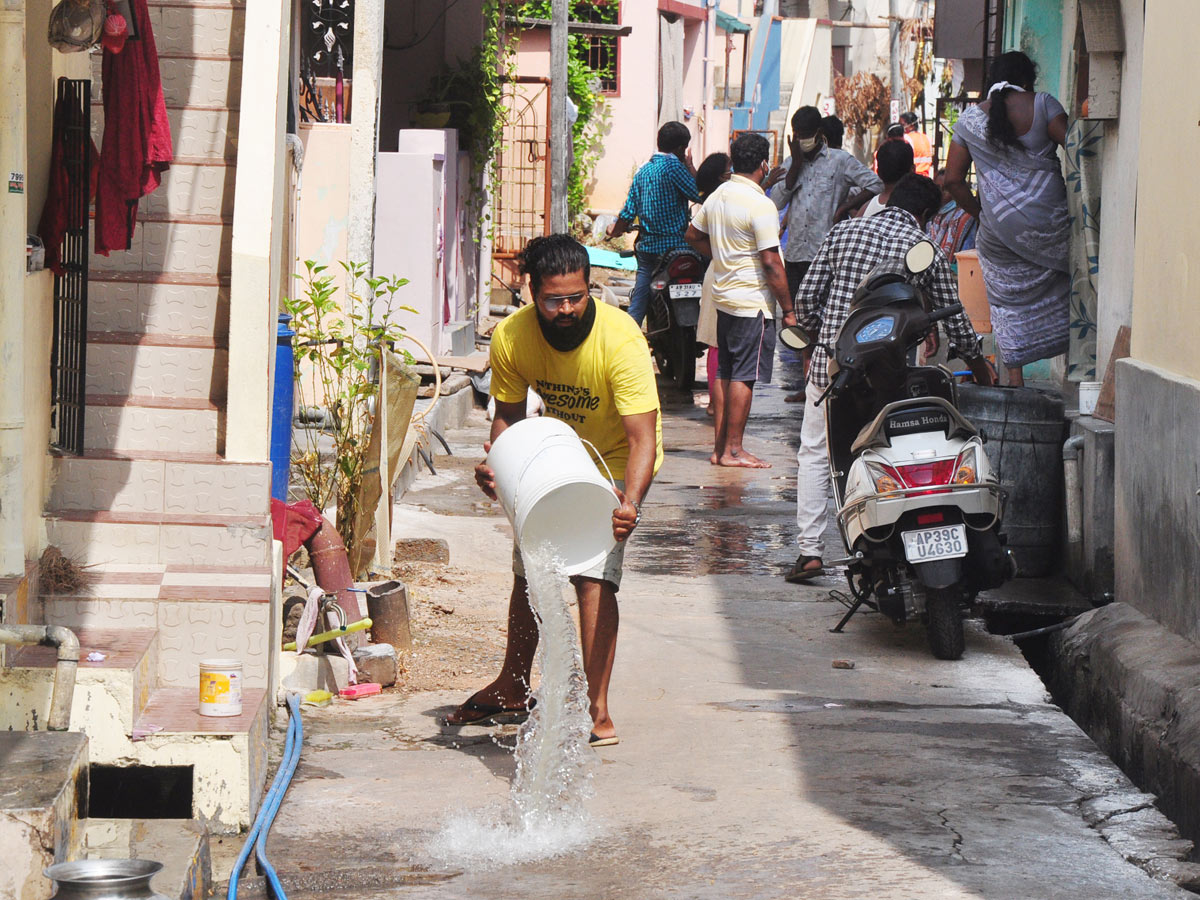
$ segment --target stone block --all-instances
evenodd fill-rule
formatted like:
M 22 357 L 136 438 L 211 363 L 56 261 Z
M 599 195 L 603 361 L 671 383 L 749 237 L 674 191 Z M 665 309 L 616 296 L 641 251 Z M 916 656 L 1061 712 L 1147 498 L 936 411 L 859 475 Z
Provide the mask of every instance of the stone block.
M 396 649 L 390 644 L 381 643 L 365 645 L 353 652 L 354 659 L 359 671 L 358 682 L 374 682 L 386 687 L 396 683 L 398 672 L 398 663 Z
M 77 858 L 82 845 L 81 805 L 87 796 L 88 770 L 88 743 L 85 735 L 68 732 L 0 732 L 0 757 L 5 763 L 0 769 L 0 861 L 0 896 L 9 900 L 44 900 L 52 894 L 52 885 L 41 873 L 49 865 Z

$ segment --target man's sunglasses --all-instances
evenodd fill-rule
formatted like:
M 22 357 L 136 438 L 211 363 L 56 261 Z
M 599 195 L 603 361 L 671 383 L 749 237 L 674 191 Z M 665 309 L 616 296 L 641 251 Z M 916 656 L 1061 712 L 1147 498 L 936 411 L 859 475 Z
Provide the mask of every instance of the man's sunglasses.
M 537 300 L 538 304 L 548 311 L 555 311 L 559 309 L 564 305 L 577 306 L 583 299 L 589 295 L 587 291 L 574 294 L 556 297 L 544 297 Z

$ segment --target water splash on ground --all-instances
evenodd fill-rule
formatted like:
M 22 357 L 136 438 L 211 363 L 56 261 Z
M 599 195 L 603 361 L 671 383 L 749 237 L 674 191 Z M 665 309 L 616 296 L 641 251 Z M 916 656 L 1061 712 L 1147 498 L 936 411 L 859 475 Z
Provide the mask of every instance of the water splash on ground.
M 596 761 L 587 743 L 591 725 L 586 684 L 575 625 L 569 608 L 575 597 L 551 547 L 523 551 L 531 604 L 540 627 L 538 662 L 543 677 L 533 695 L 538 703 L 518 733 L 515 754 L 516 769 L 507 803 L 501 808 L 459 814 L 452 817 L 431 844 L 430 853 L 439 860 L 469 868 L 481 869 L 556 856 L 578 849 L 594 838 L 597 830 L 586 809 L 586 801 L 592 794 L 592 771 Z

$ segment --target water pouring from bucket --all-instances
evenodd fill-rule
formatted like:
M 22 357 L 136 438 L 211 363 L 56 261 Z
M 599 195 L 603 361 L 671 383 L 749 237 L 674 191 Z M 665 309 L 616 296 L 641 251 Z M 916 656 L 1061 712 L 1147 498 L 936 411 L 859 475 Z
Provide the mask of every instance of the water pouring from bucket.
M 586 446 L 570 426 L 560 420 L 545 416 L 524 419 L 506 428 L 494 441 L 486 461 L 494 473 L 496 494 L 515 531 L 519 546 L 530 548 L 552 546 L 567 576 L 583 572 L 601 562 L 614 547 L 612 514 L 621 504 L 609 472 L 602 473 Z M 597 452 L 596 459 L 605 465 Z

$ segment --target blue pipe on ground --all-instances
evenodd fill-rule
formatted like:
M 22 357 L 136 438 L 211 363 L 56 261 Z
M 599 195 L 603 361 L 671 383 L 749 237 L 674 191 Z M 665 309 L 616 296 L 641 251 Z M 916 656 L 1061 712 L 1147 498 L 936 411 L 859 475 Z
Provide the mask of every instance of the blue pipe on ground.
M 272 404 L 270 455 L 272 466 L 271 497 L 286 503 L 288 498 L 295 388 L 294 351 L 292 340 L 296 333 L 289 327 L 292 317 L 286 313 L 280 315 L 278 321 Z
M 258 862 L 267 880 L 270 892 L 278 900 L 288 900 L 275 870 L 266 857 L 266 842 L 269 832 L 298 764 L 302 747 L 303 734 L 299 695 L 289 694 L 287 698 L 289 720 L 283 756 L 274 779 L 266 795 L 231 873 L 227 890 L 227 900 L 237 900 L 238 884 L 244 867 L 253 848 Z

